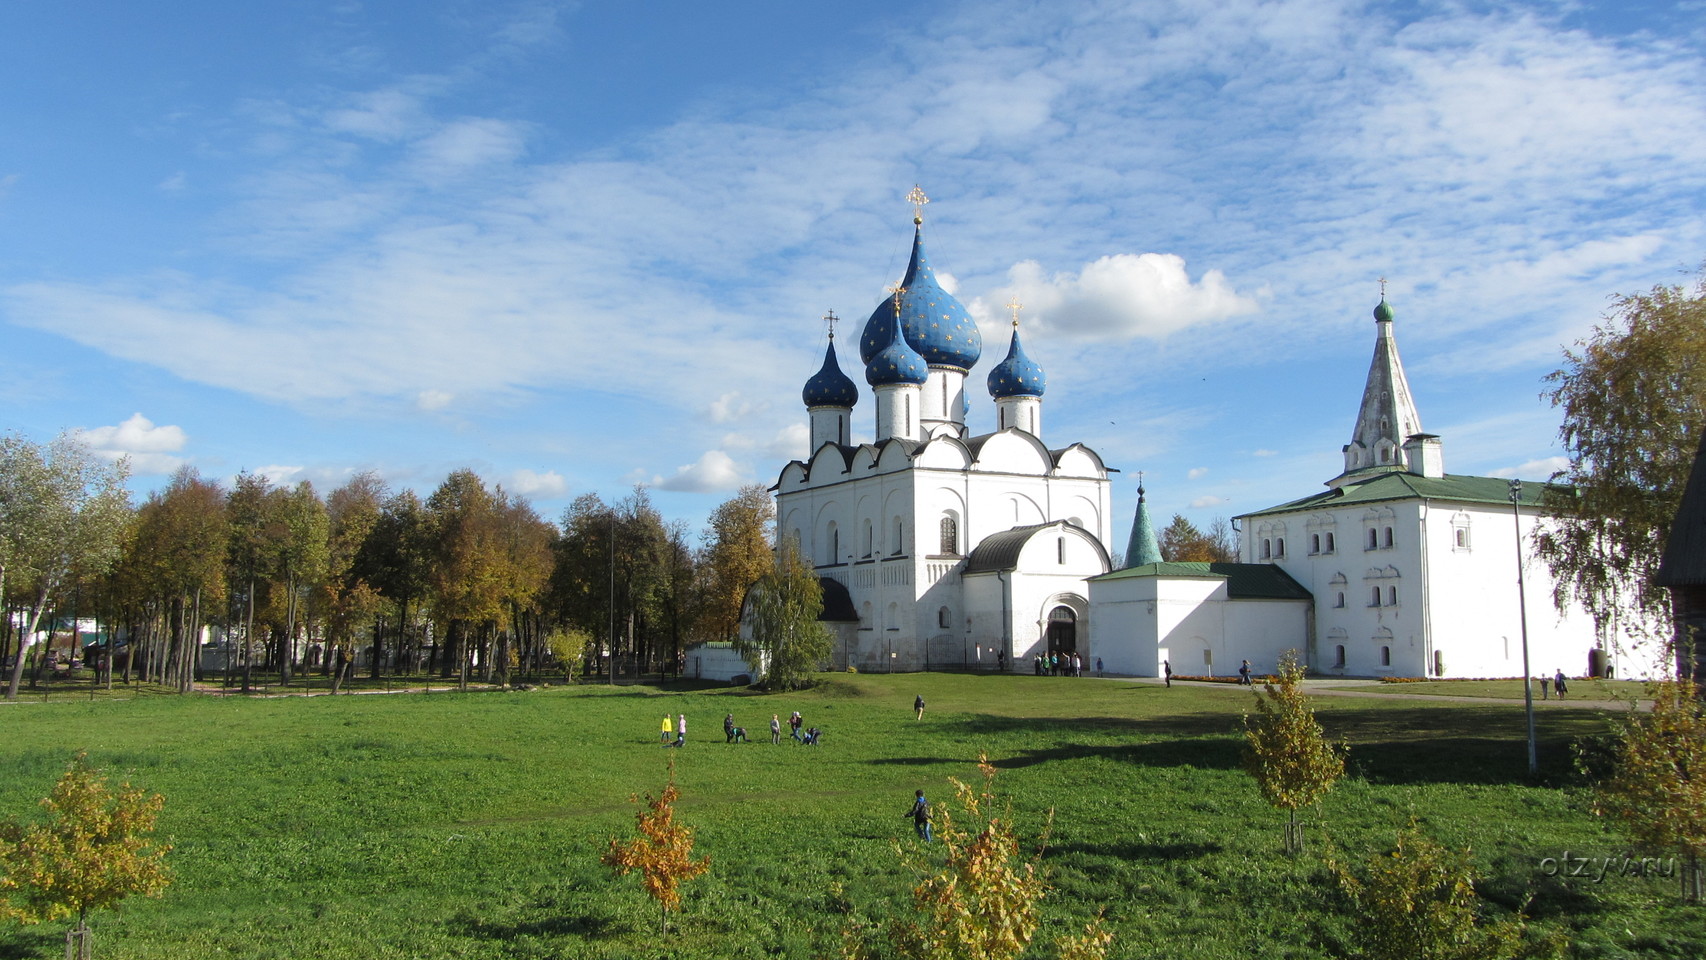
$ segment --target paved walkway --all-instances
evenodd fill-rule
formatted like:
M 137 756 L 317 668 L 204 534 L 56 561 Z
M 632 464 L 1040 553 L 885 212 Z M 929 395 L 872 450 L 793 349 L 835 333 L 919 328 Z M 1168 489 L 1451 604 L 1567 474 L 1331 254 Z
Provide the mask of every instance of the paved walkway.
M 1306 691 L 1313 696 L 1332 696 L 1358 698 L 1431 701 L 1473 704 L 1524 705 L 1524 699 L 1401 692 L 1392 689 L 1408 685 L 1382 683 L 1378 680 L 1333 678 L 1329 679 L 1307 679 L 1303 681 Z M 1627 712 L 1630 707 L 1629 701 L 1568 698 L 1543 700 L 1537 697 L 1533 701 L 1537 709 L 1589 709 L 1614 712 Z M 1237 685 L 1176 679 L 1172 683 L 1182 686 L 1226 688 L 1237 689 Z M 1165 682 L 1159 678 L 1126 678 L 1128 682 L 1160 685 Z M 1651 700 L 1640 701 L 1639 710 L 1651 710 Z

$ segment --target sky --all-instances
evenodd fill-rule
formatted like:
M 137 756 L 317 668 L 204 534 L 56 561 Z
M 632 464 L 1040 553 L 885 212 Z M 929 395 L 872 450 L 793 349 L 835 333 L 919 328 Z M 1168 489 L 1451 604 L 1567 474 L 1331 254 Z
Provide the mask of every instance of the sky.
M 905 268 L 913 231 L 906 193 L 921 185 L 930 262 L 983 327 L 984 356 L 968 380 L 973 432 L 994 429 L 984 378 L 1007 352 L 1009 299 L 1019 299 L 1027 353 L 1047 370 L 1043 440 L 1088 443 L 1114 468 L 1115 537 L 1123 543 L 1142 470 L 1152 513 L 1207 523 L 1311 494 L 1341 470 L 1373 347 L 1381 277 L 1424 430 L 1441 436 L 1447 472 L 1543 480 L 1563 462 L 1544 378 L 1602 318 L 1613 296 L 1692 280 L 1706 255 L 1706 2 L 1365 3 L 1305 0 L 798 3 L 683 0 L 273 0 L 264 3 L 11 0 L 0 9 L 0 429 L 44 441 L 71 430 L 105 456 L 128 455 L 138 498 L 185 465 L 224 482 L 243 470 L 328 491 L 363 469 L 427 495 L 451 470 L 470 467 L 555 520 L 577 494 L 617 498 L 644 483 L 665 515 L 695 528 L 743 483 L 773 484 L 785 463 L 809 454 L 800 388 L 822 361 L 826 311 L 838 313 L 846 346 Z M 867 389 L 854 413 L 855 441 L 871 439 L 875 406 Z M 843 368 L 863 386 L 855 349 L 844 349 Z

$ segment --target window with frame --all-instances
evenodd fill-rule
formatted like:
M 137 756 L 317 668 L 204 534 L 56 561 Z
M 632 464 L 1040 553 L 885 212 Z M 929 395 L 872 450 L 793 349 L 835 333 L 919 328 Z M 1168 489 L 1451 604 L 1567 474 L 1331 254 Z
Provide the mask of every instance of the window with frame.
M 1264 560 L 1271 558 L 1271 547 L 1272 543 L 1271 539 L 1264 538 L 1261 542 L 1261 551 L 1260 558 Z
M 1275 539 L 1275 554 L 1276 558 L 1284 558 L 1286 554 L 1285 551 L 1285 542 L 1283 537 Z
M 1389 586 L 1387 589 L 1387 606 L 1396 606 L 1398 602 L 1397 586 Z
M 1325 535 L 1325 552 L 1330 554 L 1336 552 L 1335 537 L 1334 532 L 1327 532 Z
M 951 627 L 951 613 L 948 607 L 944 606 L 939 609 L 938 618 L 938 627 L 946 629 Z
M 1310 555 L 1320 554 L 1321 550 L 1321 538 L 1320 534 L 1310 534 Z
M 957 522 L 953 516 L 944 516 L 940 522 L 940 554 L 952 556 L 958 554 L 958 545 Z
M 1338 591 L 1336 597 L 1335 608 L 1344 608 L 1346 604 L 1345 599 L 1345 593 L 1342 591 Z
M 1389 549 L 1394 546 L 1394 529 L 1389 526 L 1384 528 L 1384 541 L 1383 546 Z
M 1378 531 L 1371 527 L 1368 531 L 1368 541 L 1366 549 L 1371 550 L 1378 549 Z
M 1381 606 L 1381 594 L 1379 586 L 1373 586 L 1370 605 L 1372 607 L 1377 607 Z
M 1346 651 L 1344 645 L 1335 645 L 1335 659 L 1334 666 L 1341 669 L 1346 666 Z
M 1380 649 L 1380 665 L 1383 667 L 1391 667 L 1391 651 L 1389 646 L 1382 646 Z

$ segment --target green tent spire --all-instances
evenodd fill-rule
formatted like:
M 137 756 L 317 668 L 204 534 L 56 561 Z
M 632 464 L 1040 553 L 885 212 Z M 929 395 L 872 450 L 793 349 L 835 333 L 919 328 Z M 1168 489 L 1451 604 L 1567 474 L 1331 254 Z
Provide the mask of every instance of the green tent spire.
M 1156 533 L 1147 508 L 1144 488 L 1142 484 L 1142 475 L 1140 472 L 1138 491 L 1139 495 L 1133 524 L 1125 556 L 1124 569 L 1158 562 L 1162 560 Z

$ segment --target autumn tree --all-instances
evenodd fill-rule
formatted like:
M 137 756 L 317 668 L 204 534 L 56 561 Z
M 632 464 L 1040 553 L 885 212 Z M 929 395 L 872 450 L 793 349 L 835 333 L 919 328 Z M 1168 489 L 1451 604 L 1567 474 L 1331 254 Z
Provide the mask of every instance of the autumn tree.
M 1158 537 L 1163 562 L 1232 562 L 1236 560 L 1236 545 L 1225 519 L 1217 518 L 1206 535 L 1181 514 L 1175 514 L 1172 520 Z
M 809 686 L 810 678 L 833 653 L 833 639 L 827 627 L 818 619 L 822 611 L 822 588 L 816 574 L 801 556 L 797 543 L 790 542 L 775 553 L 773 563 L 748 593 L 748 630 L 735 640 L 735 651 L 764 673 L 764 684 L 770 690 L 791 690 Z
M 1328 742 L 1301 687 L 1304 673 L 1294 651 L 1289 651 L 1279 660 L 1277 682 L 1266 682 L 1255 698 L 1256 714 L 1245 716 L 1244 765 L 1269 804 L 1288 812 L 1284 846 L 1287 853 L 1294 854 L 1303 850 L 1302 831 L 1297 819 L 1297 808 L 1318 803 L 1344 772 L 1345 750 Z
M 1629 713 L 1618 723 L 1615 764 L 1611 775 L 1596 787 L 1595 812 L 1617 818 L 1638 846 L 1653 854 L 1671 854 L 1683 858 L 1682 887 L 1684 899 L 1698 901 L 1703 898 L 1702 860 L 1706 860 L 1706 722 L 1695 685 L 1690 680 L 1665 680 L 1655 685 L 1653 708 L 1649 714 Z
M 272 542 L 276 537 L 269 505 L 270 484 L 264 476 L 243 471 L 238 474 L 226 496 L 228 580 L 243 606 L 237 618 L 243 622 L 243 642 L 240 651 L 243 692 L 251 689 L 254 652 L 254 624 L 259 591 L 265 587 L 271 570 Z
M 434 615 L 447 623 L 460 681 L 465 685 L 476 647 L 489 626 L 495 627 L 505 613 L 504 598 L 507 575 L 507 557 L 499 522 L 499 501 L 473 470 L 458 470 L 449 475 L 425 502 L 432 532 L 431 592 Z
M 191 689 L 202 626 L 209 613 L 221 610 L 226 594 L 226 543 L 228 536 L 224 491 L 216 482 L 204 479 L 190 466 L 181 467 L 164 489 L 151 494 L 137 512 L 134 535 L 128 539 L 120 567 L 131 600 L 139 605 L 137 620 L 142 628 L 132 639 L 132 657 L 147 649 L 147 668 L 161 681 L 182 693 Z
M 594 644 L 594 637 L 582 628 L 566 627 L 554 630 L 547 634 L 544 641 L 550 653 L 564 672 L 564 679 L 573 681 L 576 670 L 585 654 Z
M 328 526 L 325 575 L 317 589 L 325 616 L 325 636 L 330 649 L 328 668 L 333 677 L 332 692 L 338 691 L 354 658 L 357 630 L 374 618 L 383 599 L 359 562 L 381 521 L 389 491 L 376 473 L 360 471 L 327 496 L 326 504 Z
M 426 595 L 430 581 L 431 540 L 429 519 L 424 505 L 414 491 L 402 490 L 385 499 L 380 517 L 356 559 L 352 571 L 395 608 L 395 639 L 397 663 L 405 662 L 409 653 L 410 626 L 415 607 Z M 372 677 L 380 676 L 384 648 L 384 638 L 380 625 L 376 623 L 373 636 Z
M 739 633 L 742 604 L 748 591 L 774 564 L 772 533 L 775 516 L 774 500 L 761 485 L 742 486 L 736 496 L 719 505 L 712 514 L 705 533 L 700 565 L 704 603 L 699 625 L 703 636 L 711 640 L 730 640 Z
M 1536 958 L 1558 956 L 1565 944 L 1557 937 L 1528 938 L 1521 917 L 1489 922 L 1482 918 L 1475 888 L 1476 872 L 1470 849 L 1453 850 L 1427 837 L 1414 823 L 1398 835 L 1395 846 L 1372 857 L 1359 872 L 1333 860 L 1328 865 L 1354 912 L 1349 930 L 1358 957 L 1368 960 L 1502 960 L 1519 957 Z
M 637 835 L 625 842 L 612 837 L 600 861 L 620 876 L 638 870 L 646 891 L 659 906 L 660 933 L 667 933 L 667 912 L 681 909 L 680 884 L 704 873 L 709 869 L 710 857 L 693 860 L 693 828 L 675 820 L 674 803 L 681 797 L 675 784 L 674 763 L 671 759 L 666 787 L 657 797 L 645 795 L 646 809 L 636 813 Z
M 295 654 L 299 623 L 305 619 L 302 614 L 307 588 L 323 581 L 326 575 L 330 524 L 326 508 L 310 482 L 303 480 L 291 489 L 277 488 L 270 495 L 277 539 L 271 543 L 274 579 L 283 583 L 282 632 L 277 660 L 283 682 L 289 684 Z
M 889 923 L 885 936 L 896 952 L 908 960 L 1013 960 L 1026 953 L 1041 924 L 1041 905 L 1049 890 L 1041 849 L 1026 855 L 1009 803 L 999 800 L 994 790 L 995 768 L 980 754 L 978 767 L 983 782 L 975 787 L 952 777 L 957 809 L 941 803 L 932 809 L 932 821 L 943 855 L 908 854 L 912 866 L 921 878 L 912 890 L 914 917 Z M 1076 960 L 1100 960 L 1112 939 L 1097 917 L 1081 935 L 1065 935 L 1054 942 L 1056 956 Z M 861 960 L 874 956 L 871 946 L 852 930 L 843 954 Z
M 1702 423 L 1706 421 L 1706 279 L 1704 272 L 1689 286 L 1657 286 L 1649 292 L 1618 297 L 1600 325 L 1565 354 L 1563 367 L 1548 376 L 1548 398 L 1563 414 L 1559 437 L 1570 463 L 1543 501 L 1557 517 L 1537 535 L 1536 553 L 1550 565 L 1556 580 L 1554 600 L 1561 608 L 1576 600 L 1603 625 L 1613 621 L 1668 636 L 1670 625 L 1668 592 L 1654 583 L 1668 532 L 1685 487 Z M 1630 623 L 1629 613 L 1640 614 L 1639 623 Z
M 74 916 L 77 923 L 67 936 L 67 957 L 87 958 L 91 955 L 88 916 L 92 910 L 113 908 L 132 895 L 158 896 L 171 880 L 162 860 L 171 847 L 149 839 L 164 798 L 121 783 L 116 792 L 108 787 L 106 778 L 79 753 L 42 804 L 49 816 L 45 822 L 25 825 L 12 819 L 0 824 L 0 913 L 30 925 Z
M 28 590 L 28 612 L 19 634 L 19 646 L 7 688 L 6 699 L 16 700 L 25 662 L 24 647 L 63 588 L 75 574 L 92 575 L 107 571 L 121 557 L 123 532 L 131 519 L 128 495 L 123 486 L 128 473 L 127 461 L 104 462 L 71 435 L 61 435 L 45 448 L 17 435 L 0 436 L 0 597 L 4 597 L 8 579 Z
M 540 517 L 525 498 L 498 491 L 497 517 L 504 564 L 503 599 L 507 613 L 499 630 L 497 648 L 492 659 L 497 683 L 508 684 L 511 662 L 520 662 L 524 655 L 535 665 L 543 658 L 543 632 L 539 627 L 541 605 L 552 572 L 554 528 Z

